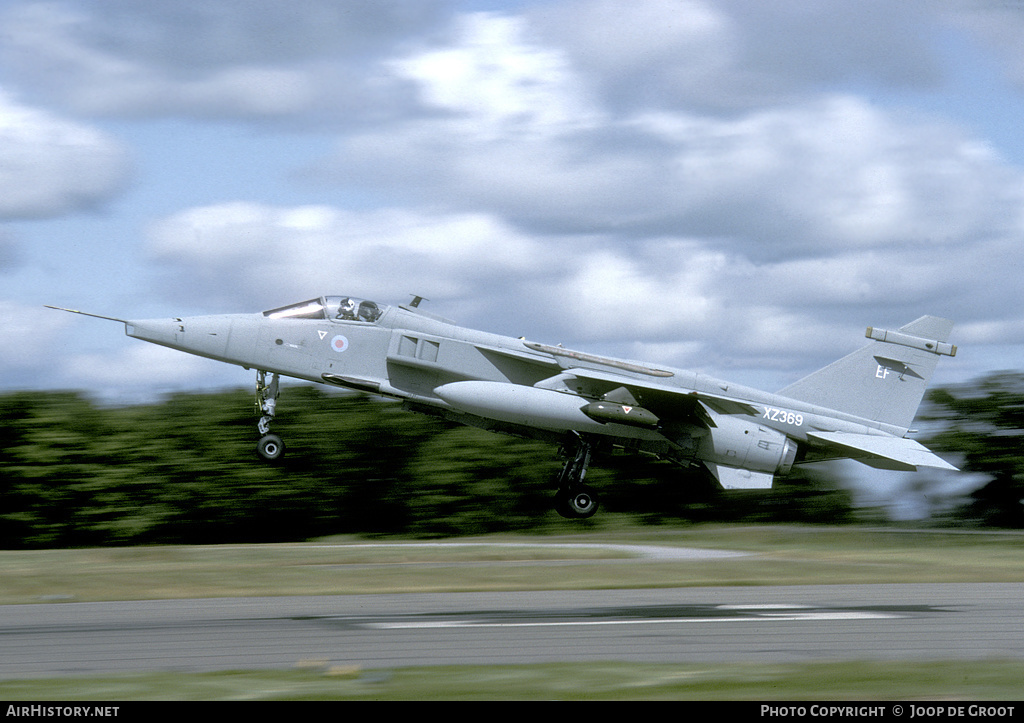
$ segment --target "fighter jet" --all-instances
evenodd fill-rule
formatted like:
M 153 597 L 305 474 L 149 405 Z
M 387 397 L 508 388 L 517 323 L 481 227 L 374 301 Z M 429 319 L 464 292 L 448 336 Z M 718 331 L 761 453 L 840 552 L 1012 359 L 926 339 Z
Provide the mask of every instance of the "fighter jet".
M 257 371 L 258 454 L 272 462 L 286 450 L 281 439 L 270 432 L 283 376 L 400 400 L 407 409 L 488 430 L 550 441 L 561 446 L 566 459 L 555 481 L 555 509 L 567 518 L 588 518 L 598 510 L 598 492 L 584 482 L 594 451 L 616 446 L 706 471 L 725 489 L 771 489 L 775 476 L 787 474 L 797 465 L 846 457 L 885 470 L 957 469 L 907 435 L 940 356 L 955 356 L 956 347 L 947 342 L 953 322 L 927 315 L 895 330 L 867 328 L 867 345 L 776 393 L 770 393 L 684 370 L 597 355 L 467 328 L 420 308 L 421 297 L 393 306 L 350 296 L 323 296 L 256 313 L 139 320 L 126 320 L 57 307 L 51 308 L 124 323 L 127 336 Z

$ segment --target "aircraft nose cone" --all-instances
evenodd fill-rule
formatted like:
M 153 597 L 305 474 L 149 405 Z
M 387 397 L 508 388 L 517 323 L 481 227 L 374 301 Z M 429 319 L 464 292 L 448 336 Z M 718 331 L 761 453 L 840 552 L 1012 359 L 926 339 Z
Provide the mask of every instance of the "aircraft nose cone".
M 126 335 L 194 354 L 219 359 L 224 358 L 231 331 L 231 324 L 229 320 L 203 317 L 138 320 L 126 321 Z

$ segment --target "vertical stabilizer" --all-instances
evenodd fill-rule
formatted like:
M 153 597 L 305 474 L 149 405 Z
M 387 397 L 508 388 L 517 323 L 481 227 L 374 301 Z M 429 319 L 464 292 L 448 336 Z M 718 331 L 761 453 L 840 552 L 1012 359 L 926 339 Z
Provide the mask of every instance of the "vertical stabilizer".
M 872 342 L 858 350 L 780 391 L 779 395 L 907 430 L 912 423 L 940 356 L 955 356 L 956 346 L 946 343 L 954 322 L 933 316 L 925 316 L 894 331 L 868 327 L 866 335 Z

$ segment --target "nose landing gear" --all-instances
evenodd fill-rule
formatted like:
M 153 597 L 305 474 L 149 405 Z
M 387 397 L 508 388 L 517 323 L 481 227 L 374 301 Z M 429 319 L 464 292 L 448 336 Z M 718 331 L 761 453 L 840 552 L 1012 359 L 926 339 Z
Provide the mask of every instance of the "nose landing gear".
M 256 388 L 256 412 L 261 415 L 257 428 L 262 436 L 257 445 L 257 452 L 264 460 L 273 461 L 278 459 L 284 454 L 285 448 L 284 444 L 280 437 L 269 433 L 270 424 L 275 415 L 277 399 L 279 395 L 279 376 L 276 372 L 272 374 L 270 384 L 266 383 L 266 372 L 258 369 Z
M 272 434 L 267 434 L 260 439 L 257 445 L 257 452 L 265 461 L 274 461 L 280 458 L 284 452 L 284 444 L 279 436 Z

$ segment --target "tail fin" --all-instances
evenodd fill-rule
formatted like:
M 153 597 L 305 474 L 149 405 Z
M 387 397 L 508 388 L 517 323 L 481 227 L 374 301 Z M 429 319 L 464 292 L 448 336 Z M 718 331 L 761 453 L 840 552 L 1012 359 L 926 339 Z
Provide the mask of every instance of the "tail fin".
M 925 316 L 894 331 L 868 328 L 866 336 L 873 340 L 870 344 L 791 385 L 780 391 L 780 395 L 830 409 L 906 429 L 910 427 L 940 356 L 955 356 L 956 347 L 946 342 L 953 326 L 952 321 L 932 316 Z

